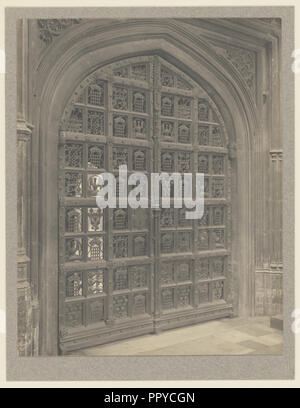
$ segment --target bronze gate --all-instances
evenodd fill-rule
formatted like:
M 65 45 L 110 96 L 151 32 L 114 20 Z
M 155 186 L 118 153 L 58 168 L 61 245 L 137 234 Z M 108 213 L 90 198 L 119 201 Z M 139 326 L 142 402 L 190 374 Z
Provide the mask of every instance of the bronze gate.
M 63 114 L 59 140 L 59 345 L 63 352 L 166 329 L 231 315 L 231 295 L 230 233 L 231 227 L 230 187 L 231 173 L 228 157 L 226 128 L 216 106 L 203 89 L 190 78 L 158 55 L 121 60 L 101 68 L 87 77 L 76 89 Z M 152 172 L 205 172 L 205 213 L 201 220 L 190 221 L 185 219 L 185 209 L 141 209 L 121 208 L 100 210 L 96 205 L 97 175 L 103 171 L 118 173 L 120 164 L 127 164 L 128 172 L 141 171 L 148 175 Z

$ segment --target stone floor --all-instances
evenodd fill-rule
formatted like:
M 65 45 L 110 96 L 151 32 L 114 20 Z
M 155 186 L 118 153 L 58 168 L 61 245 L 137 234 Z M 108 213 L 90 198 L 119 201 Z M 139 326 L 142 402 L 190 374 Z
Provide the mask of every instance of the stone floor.
M 105 345 L 84 349 L 68 354 L 74 356 L 143 355 L 257 355 L 277 355 L 282 353 L 283 332 L 270 327 L 270 317 L 255 317 L 253 318 L 235 318 L 231 319 L 227 318 L 199 324 L 183 328 L 175 329 L 163 332 L 157 335 L 150 334 Z

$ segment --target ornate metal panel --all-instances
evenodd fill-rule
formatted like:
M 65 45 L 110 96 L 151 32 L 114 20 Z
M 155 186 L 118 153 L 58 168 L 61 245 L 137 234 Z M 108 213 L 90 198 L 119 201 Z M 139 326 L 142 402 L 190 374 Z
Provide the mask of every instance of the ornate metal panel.
M 130 335 L 153 331 L 157 328 L 180 325 L 178 317 L 184 315 L 188 319 L 202 320 L 204 311 L 219 309 L 222 316 L 231 311 L 227 302 L 230 278 L 230 173 L 228 158 L 226 129 L 214 103 L 202 89 L 182 72 L 158 56 L 132 58 L 114 63 L 93 73 L 80 84 L 65 109 L 61 124 L 59 151 L 59 232 L 60 295 L 59 304 L 60 342 L 62 350 L 67 342 L 70 348 L 83 344 L 95 344 Z M 187 209 L 141 209 L 121 208 L 100 210 L 96 205 L 97 175 L 103 171 L 113 172 L 117 179 L 117 193 L 119 193 L 118 170 L 122 164 L 127 164 L 129 173 L 139 171 L 149 176 L 151 172 L 205 173 L 205 212 L 201 220 L 187 220 L 185 216 Z

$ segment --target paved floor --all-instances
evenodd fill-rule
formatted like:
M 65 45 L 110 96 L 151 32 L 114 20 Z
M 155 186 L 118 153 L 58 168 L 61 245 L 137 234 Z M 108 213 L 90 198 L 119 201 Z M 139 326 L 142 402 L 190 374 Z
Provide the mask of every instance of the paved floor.
M 183 328 L 176 329 L 163 332 L 157 335 L 151 334 L 104 345 L 85 349 L 69 354 L 73 356 L 133 355 L 237 355 L 262 354 L 277 355 L 282 353 L 282 339 L 283 335 L 282 331 L 270 328 L 270 317 L 255 317 L 246 319 L 242 318 L 222 319 L 199 324 Z

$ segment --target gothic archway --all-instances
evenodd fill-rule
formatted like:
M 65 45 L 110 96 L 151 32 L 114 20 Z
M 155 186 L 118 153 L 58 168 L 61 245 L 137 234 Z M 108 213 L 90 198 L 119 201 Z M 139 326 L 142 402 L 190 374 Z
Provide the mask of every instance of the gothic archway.
M 59 49 L 68 49 L 48 74 L 45 67 L 45 83 L 38 83 L 37 87 L 43 96 L 40 108 L 40 120 L 38 128 L 41 140 L 41 172 L 40 211 L 48 216 L 42 220 L 40 233 L 42 246 L 39 259 L 41 275 L 41 308 L 42 312 L 41 327 L 41 346 L 45 353 L 53 354 L 57 351 L 58 331 L 58 306 L 53 306 L 53 296 L 57 297 L 58 271 L 61 265 L 58 259 L 57 239 L 59 232 L 56 227 L 57 213 L 57 180 L 60 175 L 56 161 L 59 129 L 61 117 L 70 97 L 83 80 L 98 69 L 114 61 L 140 56 L 156 55 L 178 70 L 204 92 L 220 113 L 220 118 L 224 117 L 225 127 L 228 132 L 228 144 L 224 148 L 229 148 L 229 155 L 232 160 L 232 177 L 231 184 L 232 212 L 236 214 L 232 222 L 229 234 L 233 233 L 232 248 L 232 277 L 230 285 L 236 295 L 233 301 L 234 310 L 237 314 L 246 310 L 249 304 L 249 289 L 251 285 L 252 252 L 251 219 L 252 215 L 251 204 L 251 133 L 255 130 L 249 125 L 255 122 L 250 98 L 245 95 L 245 91 L 234 75 L 230 76 L 219 63 L 215 55 L 200 41 L 191 38 L 191 34 L 179 33 L 176 26 L 167 22 L 161 23 L 151 22 L 151 27 L 142 25 L 138 28 L 144 31 L 144 40 L 140 40 L 140 34 L 132 31 L 130 25 L 119 23 L 114 27 L 107 27 L 106 31 L 100 32 L 90 23 L 86 25 L 87 36 L 82 36 L 83 27 L 78 27 L 78 34 L 84 40 L 76 42 L 76 35 L 71 39 L 66 38 L 57 43 L 57 49 L 52 52 L 59 54 Z M 99 100 L 97 86 L 90 90 L 90 96 L 94 101 Z M 120 121 L 116 126 L 116 131 L 122 132 L 127 128 Z M 237 138 L 239 146 L 235 161 L 234 147 Z M 90 155 L 99 159 L 102 154 L 92 151 Z M 41 63 L 42 68 L 47 66 L 48 54 Z M 193 45 L 193 52 L 188 51 L 188 45 Z M 71 278 L 71 282 L 78 280 L 78 276 Z M 122 41 L 127 41 L 125 52 Z M 187 136 L 183 129 L 182 140 Z M 236 171 L 237 162 L 239 167 L 238 176 Z M 157 29 L 156 39 L 152 37 Z M 69 214 L 74 222 L 74 214 Z

